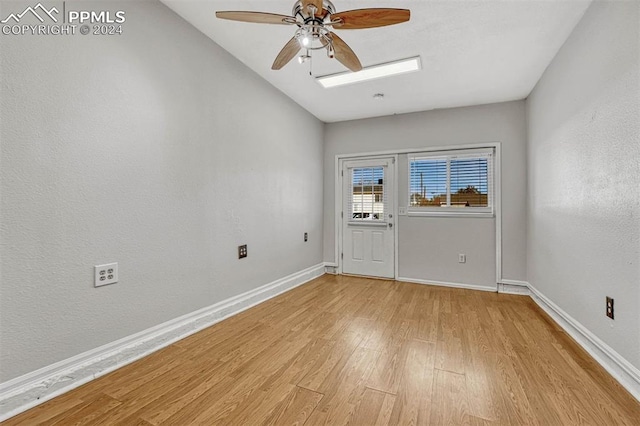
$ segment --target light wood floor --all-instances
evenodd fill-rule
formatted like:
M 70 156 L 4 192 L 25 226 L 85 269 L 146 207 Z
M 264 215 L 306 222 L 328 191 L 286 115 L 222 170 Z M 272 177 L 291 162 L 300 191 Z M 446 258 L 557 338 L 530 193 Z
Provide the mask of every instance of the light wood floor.
M 60 424 L 143 425 L 156 424 L 257 425 L 264 424 L 331 425 L 468 424 L 611 425 L 640 424 L 640 405 L 561 330 L 529 298 L 396 282 L 327 275 L 191 336 L 141 360 L 10 419 L 6 425 Z

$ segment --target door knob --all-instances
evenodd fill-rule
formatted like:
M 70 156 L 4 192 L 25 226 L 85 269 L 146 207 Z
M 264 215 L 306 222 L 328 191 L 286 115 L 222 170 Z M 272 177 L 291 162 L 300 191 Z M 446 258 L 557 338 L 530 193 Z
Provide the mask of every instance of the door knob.
M 391 228 L 393 227 L 393 224 L 392 223 L 388 223 L 388 227 Z

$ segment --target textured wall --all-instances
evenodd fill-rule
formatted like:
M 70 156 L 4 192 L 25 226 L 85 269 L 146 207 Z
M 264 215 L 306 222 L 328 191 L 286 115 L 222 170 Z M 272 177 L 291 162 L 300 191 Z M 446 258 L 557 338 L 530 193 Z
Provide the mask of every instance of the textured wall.
M 159 2 L 119 2 L 91 2 L 91 9 L 125 9 L 127 18 L 122 36 L 1 36 L 0 58 L 2 67 L 0 104 L 1 132 L 0 188 L 1 192 L 0 382 L 115 340 L 259 286 L 322 261 L 322 150 L 323 125 Z M 120 283 L 100 288 L 93 288 L 93 265 L 119 261 Z M 237 244 L 249 244 L 249 258 L 237 260 Z M 3 3 L 3 11 L 25 8 L 28 3 Z M 295 135 L 296 126 L 304 130 L 304 138 Z M 303 243 L 303 232 L 309 232 L 309 243 Z
M 525 212 L 526 190 L 526 129 L 524 100 L 505 103 L 434 111 L 328 124 L 325 129 L 324 192 L 324 260 L 330 262 L 335 262 L 334 185 L 335 176 L 334 165 L 336 155 L 436 146 L 450 146 L 486 142 L 502 142 L 503 250 L 503 279 L 526 280 L 526 216 Z M 445 220 L 425 217 L 401 217 L 399 224 L 399 266 L 401 277 L 495 286 L 495 237 L 493 220 L 449 218 Z M 444 225 L 450 234 L 459 237 L 440 245 L 425 245 L 424 240 L 432 230 L 441 233 Z M 468 253 L 468 265 L 462 266 L 457 263 L 457 253 Z M 461 222 L 474 221 L 478 233 L 470 235 L 466 230 L 469 223 L 460 226 Z M 406 184 L 398 186 L 402 192 Z
M 640 150 L 640 43 L 640 3 L 636 1 L 603 2 L 595 1 L 551 64 L 528 100 L 528 168 L 529 172 L 528 223 L 528 274 L 530 283 L 637 367 L 640 367 Z M 615 297 L 616 318 L 614 322 L 605 316 L 605 296 Z

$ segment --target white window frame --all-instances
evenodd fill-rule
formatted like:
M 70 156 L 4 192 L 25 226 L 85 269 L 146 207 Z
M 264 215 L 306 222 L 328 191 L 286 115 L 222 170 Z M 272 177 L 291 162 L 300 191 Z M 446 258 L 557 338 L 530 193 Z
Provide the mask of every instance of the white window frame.
M 481 217 L 486 218 L 495 216 L 495 192 L 496 170 L 495 163 L 496 157 L 494 148 L 475 148 L 473 149 L 442 151 L 435 151 L 415 152 L 408 155 L 407 162 L 408 183 L 407 192 L 407 216 L 442 217 Z M 410 206 L 411 192 L 411 162 L 415 159 L 446 159 L 447 163 L 446 178 L 447 204 L 450 204 L 451 195 L 450 184 L 450 161 L 458 157 L 473 157 L 474 155 L 481 156 L 489 156 L 488 197 L 488 207 L 482 207 L 464 208 L 448 206 L 443 207 L 415 206 Z

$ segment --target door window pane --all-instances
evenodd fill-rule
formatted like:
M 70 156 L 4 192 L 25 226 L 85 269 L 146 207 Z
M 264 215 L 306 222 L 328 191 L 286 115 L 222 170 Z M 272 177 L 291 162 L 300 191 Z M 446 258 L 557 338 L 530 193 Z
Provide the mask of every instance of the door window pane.
M 351 169 L 351 203 L 350 220 L 384 220 L 385 208 L 385 202 L 384 167 L 370 167 L 368 168 L 357 168 Z

